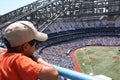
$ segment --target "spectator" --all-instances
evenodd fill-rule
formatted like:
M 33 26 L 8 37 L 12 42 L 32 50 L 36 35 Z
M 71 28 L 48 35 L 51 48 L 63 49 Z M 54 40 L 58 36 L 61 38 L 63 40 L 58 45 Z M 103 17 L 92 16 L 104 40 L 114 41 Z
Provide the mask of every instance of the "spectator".
M 7 48 L 7 49 L 6 53 L 0 56 L 0 80 L 34 80 L 38 79 L 43 80 L 58 80 L 58 74 L 57 70 L 48 63 L 43 60 L 42 58 L 33 56 L 33 54 L 35 50 L 35 46 L 37 41 L 46 41 L 48 37 L 47 34 L 39 32 L 37 30 L 31 22 L 27 21 L 17 21 L 17 22 L 10 24 L 5 30 L 4 38 L 4 42 Z

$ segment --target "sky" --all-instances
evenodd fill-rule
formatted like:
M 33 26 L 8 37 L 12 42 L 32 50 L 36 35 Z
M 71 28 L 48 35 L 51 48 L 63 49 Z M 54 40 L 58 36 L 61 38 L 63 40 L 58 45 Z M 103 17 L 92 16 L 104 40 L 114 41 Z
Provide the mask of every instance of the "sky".
M 38 1 L 36 0 L 1 0 L 0 3 L 0 15 L 2 15 L 9 12 L 21 7 L 31 3 L 35 1 Z

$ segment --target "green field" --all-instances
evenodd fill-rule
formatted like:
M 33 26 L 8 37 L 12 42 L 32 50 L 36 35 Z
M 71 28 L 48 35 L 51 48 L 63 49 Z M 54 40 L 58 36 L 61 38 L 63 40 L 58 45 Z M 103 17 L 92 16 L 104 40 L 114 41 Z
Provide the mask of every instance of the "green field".
M 114 80 L 120 80 L 120 76 L 119 78 L 120 74 L 120 47 L 103 47 L 93 46 L 95 47 L 90 46 L 89 47 L 85 47 L 78 49 L 75 51 L 75 55 L 77 59 L 77 63 L 81 71 L 82 72 L 87 74 L 100 75 L 100 74 L 110 77 Z

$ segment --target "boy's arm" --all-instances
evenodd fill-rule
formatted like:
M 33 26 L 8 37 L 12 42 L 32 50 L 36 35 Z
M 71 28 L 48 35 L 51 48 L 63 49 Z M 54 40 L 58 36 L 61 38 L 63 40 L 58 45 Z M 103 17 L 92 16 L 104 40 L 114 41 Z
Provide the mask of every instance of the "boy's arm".
M 34 60 L 40 64 L 44 66 L 43 67 L 40 73 L 39 74 L 38 78 L 42 80 L 58 80 L 58 72 L 57 71 L 53 66 L 42 59 L 41 56 L 34 56 Z

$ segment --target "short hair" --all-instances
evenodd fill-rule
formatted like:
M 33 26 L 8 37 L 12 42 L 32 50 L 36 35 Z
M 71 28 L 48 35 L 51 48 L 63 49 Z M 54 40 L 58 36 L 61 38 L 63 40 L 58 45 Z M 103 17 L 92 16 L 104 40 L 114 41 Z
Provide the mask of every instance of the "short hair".
M 21 46 L 11 47 L 11 46 L 9 42 L 6 38 L 3 38 L 4 44 L 5 44 L 7 48 L 7 52 L 21 52 L 19 51 L 18 50 L 17 48 Z
M 3 40 L 8 50 L 13 51 L 11 52 L 18 51 L 15 49 L 19 46 L 13 47 L 12 48 L 9 42 L 6 38 L 3 38 Z M 32 45 L 36 44 L 34 43 L 38 41 L 34 39 L 28 42 L 30 46 L 34 46 Z
M 6 38 L 3 38 L 3 41 L 7 48 L 10 49 L 12 48 L 10 44 Z

